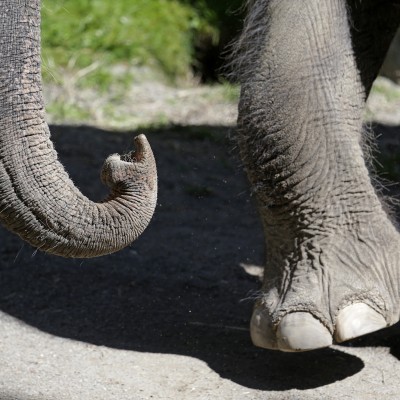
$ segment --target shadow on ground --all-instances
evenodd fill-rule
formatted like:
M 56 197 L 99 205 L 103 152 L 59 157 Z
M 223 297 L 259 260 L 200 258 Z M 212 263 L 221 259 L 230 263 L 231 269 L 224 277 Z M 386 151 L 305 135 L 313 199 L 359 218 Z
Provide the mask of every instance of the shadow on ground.
M 248 323 L 252 305 L 251 298 L 259 286 L 257 279 L 245 273 L 240 264 L 261 265 L 263 258 L 262 231 L 238 162 L 231 154 L 234 143 L 228 140 L 229 129 L 217 127 L 191 127 L 186 129 L 177 127 L 159 132 L 147 132 L 154 149 L 158 165 L 160 188 L 158 207 L 153 221 L 142 237 L 130 247 L 116 254 L 92 260 L 66 260 L 37 252 L 4 230 L 0 231 L 2 246 L 0 258 L 0 310 L 50 334 L 114 348 L 144 352 L 178 354 L 202 359 L 222 377 L 247 387 L 268 390 L 308 389 L 323 386 L 356 374 L 365 366 L 359 358 L 335 349 L 329 349 L 299 354 L 288 354 L 259 350 L 249 340 Z M 88 127 L 53 127 L 52 131 L 60 157 L 75 182 L 91 199 L 98 200 L 106 195 L 97 177 L 103 161 L 111 153 L 129 149 L 133 134 L 111 133 Z M 382 335 L 369 337 L 372 346 L 388 345 Z

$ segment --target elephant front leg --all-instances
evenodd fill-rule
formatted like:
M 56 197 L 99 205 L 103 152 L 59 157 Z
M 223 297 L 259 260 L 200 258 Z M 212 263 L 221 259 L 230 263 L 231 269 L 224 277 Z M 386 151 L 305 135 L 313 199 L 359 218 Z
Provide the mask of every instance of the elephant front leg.
M 399 319 L 399 282 L 400 236 L 388 218 L 372 185 L 363 154 L 362 115 L 366 97 L 383 58 L 382 46 L 387 47 L 400 19 L 398 9 L 378 1 L 355 2 L 340 0 L 257 0 L 252 2 L 244 31 L 239 43 L 237 66 L 242 84 L 238 124 L 239 142 L 243 161 L 257 200 L 265 231 L 267 256 L 262 293 L 256 304 L 251 323 L 251 333 L 254 344 L 262 347 L 287 351 L 303 351 L 328 346 L 334 342 L 341 342 L 391 325 Z M 371 30 L 373 20 L 383 20 L 390 15 L 391 25 L 381 33 Z M 371 34 L 381 45 L 371 46 Z

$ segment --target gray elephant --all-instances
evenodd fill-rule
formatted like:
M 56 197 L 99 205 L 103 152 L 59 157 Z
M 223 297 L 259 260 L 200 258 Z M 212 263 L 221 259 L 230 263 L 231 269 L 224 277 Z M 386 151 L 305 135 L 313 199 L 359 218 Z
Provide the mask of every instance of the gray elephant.
M 390 325 L 399 320 L 399 234 L 385 212 L 384 206 L 373 187 L 365 162 L 362 116 L 364 104 L 400 18 L 399 2 L 378 0 L 251 0 L 244 29 L 236 48 L 233 64 L 241 84 L 238 126 L 238 139 L 244 164 L 257 200 L 265 232 L 267 254 L 264 283 L 251 320 L 251 336 L 256 346 L 287 351 L 307 350 L 328 346 Z M 153 156 L 144 137 L 139 137 L 137 152 L 123 157 L 113 156 L 106 161 L 102 176 L 111 189 L 110 197 L 104 203 L 95 204 L 86 199 L 73 185 L 57 160 L 45 122 L 40 77 L 39 30 L 39 0 L 3 0 L 0 18 L 0 127 L 2 131 L 0 149 L 0 217 L 6 225 L 34 245 L 46 251 L 72 257 L 85 257 L 103 254 L 119 249 L 130 242 L 144 229 L 151 217 L 156 201 L 156 174 Z
M 102 181 L 110 187 L 110 196 L 103 202 L 98 204 L 90 201 L 76 188 L 58 161 L 50 139 L 45 117 L 42 95 L 40 64 L 40 0 L 3 0 L 1 4 L 0 23 L 0 149 L 0 220 L 10 229 L 39 249 L 66 257 L 93 257 L 119 250 L 133 241 L 147 226 L 155 209 L 157 194 L 157 176 L 153 154 L 144 136 L 136 137 L 136 151 L 124 156 L 112 155 L 106 160 L 102 172 Z
M 334 342 L 341 342 L 388 326 L 398 321 L 400 312 L 399 291 L 400 238 L 372 184 L 364 158 L 363 111 L 366 99 L 400 20 L 400 1 L 374 0 L 250 0 L 247 20 L 234 58 L 241 84 L 238 125 L 241 154 L 256 197 L 264 228 L 267 252 L 263 286 L 251 319 L 251 334 L 253 342 L 260 347 L 290 351 L 308 350 L 328 346 Z

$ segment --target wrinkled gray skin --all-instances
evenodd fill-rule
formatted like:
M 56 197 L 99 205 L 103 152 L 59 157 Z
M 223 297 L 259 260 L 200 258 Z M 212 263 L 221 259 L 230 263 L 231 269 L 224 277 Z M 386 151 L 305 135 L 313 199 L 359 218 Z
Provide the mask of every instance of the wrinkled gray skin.
M 310 350 L 346 340 L 391 325 L 399 320 L 400 246 L 399 234 L 389 219 L 374 189 L 364 160 L 362 115 L 366 99 L 400 20 L 400 2 L 378 0 L 254 0 L 249 3 L 248 17 L 235 56 L 235 64 L 242 85 L 238 121 L 240 149 L 247 173 L 257 199 L 264 228 L 267 254 L 264 281 L 251 321 L 251 334 L 254 343 L 261 347 L 291 351 Z
M 372 185 L 363 154 L 362 113 L 366 99 L 400 19 L 399 1 L 371 0 L 251 0 L 243 33 L 234 56 L 234 64 L 242 85 L 238 124 L 238 137 L 244 164 L 257 199 L 264 226 L 267 252 L 264 283 L 251 320 L 252 341 L 258 346 L 289 351 L 310 350 L 346 340 L 390 325 L 399 320 L 399 234 L 389 219 Z M 40 0 L 2 0 L 0 19 L 0 218 L 6 226 L 40 249 L 68 257 L 87 257 L 110 253 L 127 245 L 143 231 L 152 216 L 156 201 L 157 180 L 154 159 L 146 139 L 142 135 L 137 138 L 137 152 L 122 157 L 115 155 L 106 160 L 101 179 L 112 189 L 109 198 L 101 204 L 92 203 L 76 189 L 57 160 L 45 122 L 40 73 Z
M 45 116 L 42 94 L 40 67 L 40 0 L 1 0 L 0 9 L 0 200 L 0 220 L 10 229 L 41 250 L 67 257 L 92 257 L 117 251 L 132 242 L 147 227 L 155 208 L 157 193 L 157 177 L 154 157 L 145 137 L 141 135 L 135 139 L 136 151 L 124 156 L 113 155 L 106 160 L 101 175 L 102 181 L 110 187 L 109 197 L 103 202 L 98 204 L 90 201 L 75 187 L 59 162 L 49 137 L 48 127 L 44 120 Z

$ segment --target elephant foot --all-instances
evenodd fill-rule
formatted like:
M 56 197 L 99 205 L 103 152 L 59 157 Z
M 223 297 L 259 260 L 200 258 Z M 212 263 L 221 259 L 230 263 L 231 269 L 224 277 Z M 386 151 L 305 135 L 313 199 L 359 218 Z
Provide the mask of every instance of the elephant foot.
M 335 328 L 333 335 L 327 327 L 311 314 L 306 312 L 295 312 L 285 315 L 275 329 L 270 316 L 266 310 L 260 307 L 256 308 L 253 313 L 250 330 L 253 344 L 262 348 L 279 350 L 287 352 L 296 352 L 312 350 L 327 347 L 333 344 L 333 342 L 339 343 L 385 328 L 388 324 L 383 316 L 365 304 L 361 303 L 356 303 L 342 309 L 337 316 Z
M 399 319 L 400 310 L 399 303 L 399 271 L 398 264 L 400 249 L 399 235 L 390 223 L 381 219 L 380 224 L 375 224 L 350 232 L 332 235 L 316 236 L 303 242 L 299 240 L 286 258 L 275 249 L 270 252 L 276 256 L 275 261 L 271 256 L 270 263 L 266 268 L 262 293 L 255 306 L 250 325 L 251 337 L 254 344 L 259 347 L 290 352 L 313 350 L 340 343 L 376 331 L 396 323 Z
M 289 352 L 304 351 L 326 347 L 332 345 L 332 336 L 328 329 L 320 322 L 310 314 L 306 312 L 294 312 L 283 317 L 279 324 L 275 327 L 268 312 L 260 307 L 258 307 L 254 310 L 251 322 L 250 331 L 253 344 L 259 347 L 270 349 L 277 349 Z

